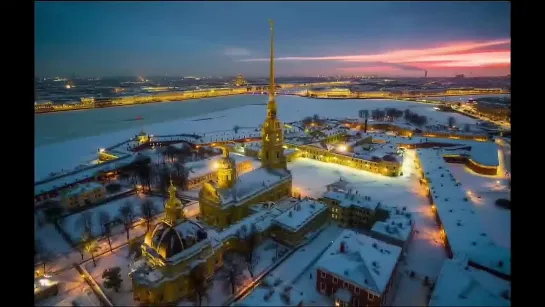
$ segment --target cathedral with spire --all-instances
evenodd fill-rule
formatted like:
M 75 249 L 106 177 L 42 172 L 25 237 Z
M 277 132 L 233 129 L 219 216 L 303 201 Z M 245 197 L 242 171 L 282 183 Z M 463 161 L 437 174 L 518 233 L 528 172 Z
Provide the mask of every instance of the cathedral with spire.
M 249 207 L 254 204 L 267 201 L 275 201 L 291 195 L 292 183 L 292 177 L 290 172 L 287 168 L 283 145 L 283 125 L 277 117 L 277 103 L 275 98 L 274 49 L 274 24 L 270 20 L 270 75 L 269 94 L 266 117 L 261 131 L 262 139 L 262 145 L 259 155 L 262 166 L 252 171 L 238 176 L 236 172 L 236 167 L 227 147 L 223 147 L 223 157 L 219 162 L 217 182 L 206 182 L 199 193 L 199 205 L 202 218 L 207 224 L 220 228 L 224 228 L 242 219 L 250 214 Z
M 176 197 L 176 189 L 171 180 L 168 199 L 165 203 L 165 216 L 155 227 L 146 233 L 144 241 L 141 245 L 141 257 L 135 259 L 131 262 L 129 275 L 132 281 L 133 299 L 141 305 L 171 305 L 182 298 L 195 294 L 196 282 L 210 279 L 217 270 L 223 266 L 223 256 L 225 252 L 239 249 L 242 253 L 245 248 L 241 240 L 228 235 L 220 236 L 215 230 L 211 236 L 197 221 L 186 219 L 182 202 Z M 223 146 L 223 156 L 218 163 L 217 182 L 206 182 L 199 193 L 199 202 L 202 219 L 208 224 L 220 229 L 224 229 L 250 215 L 250 206 L 258 203 L 277 200 L 291 195 L 292 183 L 292 176 L 287 168 L 283 150 L 283 126 L 277 118 L 277 104 L 275 98 L 275 91 L 270 90 L 266 116 L 262 131 L 262 148 L 260 154 L 262 167 L 238 176 L 234 159 L 230 156 L 229 147 Z M 273 25 L 271 21 L 271 39 L 270 88 L 274 89 L 274 64 Z

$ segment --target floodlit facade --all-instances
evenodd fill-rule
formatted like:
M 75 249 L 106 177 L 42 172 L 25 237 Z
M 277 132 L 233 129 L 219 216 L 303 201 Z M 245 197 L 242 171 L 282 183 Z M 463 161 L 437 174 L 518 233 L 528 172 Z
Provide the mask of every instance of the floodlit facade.
M 346 227 L 350 227 L 370 229 L 376 221 L 385 220 L 388 216 L 388 212 L 380 208 L 379 207 L 379 203 L 364 196 L 353 193 L 349 191 L 345 192 L 333 190 L 325 193 L 320 200 L 328 206 L 331 219 L 338 221 L 341 226 Z
M 66 208 L 74 208 L 84 206 L 95 203 L 104 199 L 105 195 L 105 189 L 103 185 L 99 183 L 95 182 L 90 182 L 88 183 L 80 184 L 62 193 L 61 194 L 61 204 Z

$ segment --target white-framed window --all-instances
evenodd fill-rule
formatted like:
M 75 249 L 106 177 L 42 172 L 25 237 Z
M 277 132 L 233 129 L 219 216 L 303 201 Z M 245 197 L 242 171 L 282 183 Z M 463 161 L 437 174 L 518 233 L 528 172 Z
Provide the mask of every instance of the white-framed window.
M 320 282 L 320 292 L 325 292 L 326 290 L 326 284 L 324 282 Z
M 359 306 L 359 300 L 356 298 L 354 298 L 353 301 L 353 306 Z
M 348 283 L 347 282 L 343 282 L 343 288 L 348 288 Z
M 373 294 L 369 292 L 368 294 L 368 298 L 369 300 L 373 300 L 374 299 L 374 295 Z
M 326 276 L 325 272 L 321 272 L 320 274 L 322 278 L 326 278 Z
M 335 277 L 333 277 L 333 283 L 336 284 L 338 283 L 338 279 Z
M 354 287 L 354 292 L 357 294 L 361 293 L 360 292 L 360 288 L 358 287 Z

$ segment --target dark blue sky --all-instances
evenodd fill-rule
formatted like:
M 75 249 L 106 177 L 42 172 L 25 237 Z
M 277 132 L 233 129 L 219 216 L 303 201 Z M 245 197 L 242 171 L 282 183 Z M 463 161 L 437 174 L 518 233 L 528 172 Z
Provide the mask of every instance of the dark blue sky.
M 67 75 L 73 73 L 82 76 L 136 75 L 233 75 L 240 73 L 250 76 L 267 76 L 267 63 L 262 61 L 239 61 L 268 57 L 269 29 L 267 19 L 274 18 L 275 24 L 276 57 L 317 57 L 382 54 L 398 50 L 434 48 L 459 43 L 510 40 L 510 2 L 72 2 L 40 2 L 35 4 L 35 46 L 36 74 L 40 76 Z M 390 65 L 383 62 L 358 63 L 333 61 L 278 60 L 277 71 L 279 75 L 334 74 L 371 67 L 379 72 Z M 468 64 L 475 74 L 488 64 Z M 491 50 L 496 51 L 502 45 L 492 44 Z

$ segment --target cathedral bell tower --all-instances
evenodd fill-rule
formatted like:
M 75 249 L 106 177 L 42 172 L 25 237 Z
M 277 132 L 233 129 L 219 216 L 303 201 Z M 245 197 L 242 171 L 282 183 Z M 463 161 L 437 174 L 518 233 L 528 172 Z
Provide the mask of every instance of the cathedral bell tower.
M 176 188 L 173 183 L 171 178 L 170 185 L 168 190 L 169 194 L 169 198 L 166 202 L 165 207 L 165 214 L 164 221 L 168 224 L 172 226 L 176 225 L 178 221 L 182 221 L 184 217 L 183 210 L 183 205 L 181 201 L 176 197 Z
M 225 189 L 233 187 L 237 180 L 236 165 L 235 161 L 229 155 L 229 150 L 227 146 L 222 146 L 223 154 L 222 158 L 218 162 L 217 168 L 218 188 Z
M 270 43 L 270 74 L 269 97 L 267 105 L 267 116 L 262 128 L 262 147 L 260 153 L 260 157 L 263 167 L 271 169 L 286 169 L 287 167 L 284 155 L 283 142 L 283 124 L 277 119 L 277 104 L 275 98 L 276 86 L 275 86 L 274 63 L 274 24 L 272 20 L 270 20 L 270 28 L 271 32 Z

